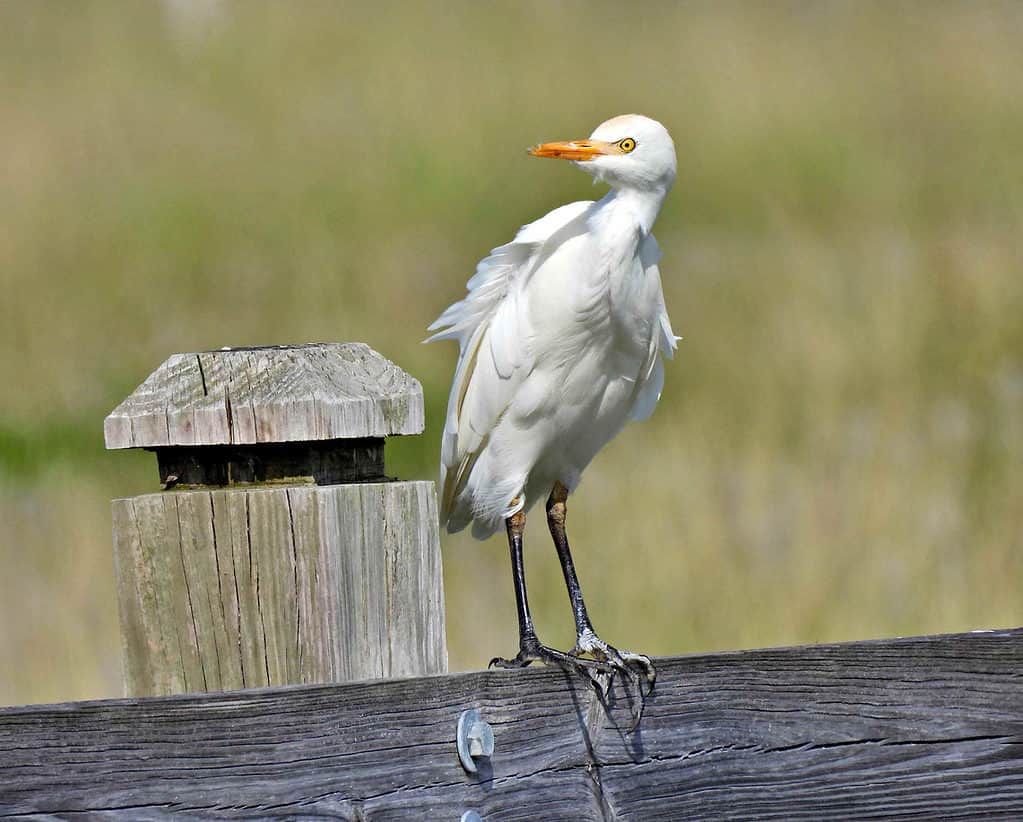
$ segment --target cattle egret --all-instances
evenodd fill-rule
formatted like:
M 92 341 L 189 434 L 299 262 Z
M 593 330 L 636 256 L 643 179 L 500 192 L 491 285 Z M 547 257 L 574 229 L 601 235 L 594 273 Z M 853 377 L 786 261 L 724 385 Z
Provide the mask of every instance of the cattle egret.
M 653 411 L 663 387 L 663 357 L 671 358 L 677 343 L 665 307 L 657 262 L 661 255 L 651 229 L 677 173 L 673 139 L 660 123 L 640 115 L 625 115 L 601 123 L 588 139 L 540 144 L 528 150 L 531 156 L 566 159 L 612 188 L 601 200 L 568 204 L 521 228 L 512 242 L 496 248 L 478 264 L 465 298 L 451 306 L 428 329 L 436 332 L 429 340 L 456 339 L 460 348 L 443 431 L 440 478 L 442 520 L 451 533 L 472 525 L 473 536 L 486 539 L 504 525 L 509 539 L 518 617 L 519 651 L 512 659 L 495 658 L 490 665 L 519 668 L 536 661 L 592 671 L 619 672 L 638 684 L 642 675 L 652 685 L 655 673 L 648 656 L 616 649 L 598 637 L 587 614 L 565 531 L 566 498 L 577 488 L 583 469 L 630 419 L 646 419 Z M 522 548 L 526 512 L 546 496 L 546 514 L 574 611 L 577 639 L 573 649 L 564 653 L 539 643 L 528 605 Z

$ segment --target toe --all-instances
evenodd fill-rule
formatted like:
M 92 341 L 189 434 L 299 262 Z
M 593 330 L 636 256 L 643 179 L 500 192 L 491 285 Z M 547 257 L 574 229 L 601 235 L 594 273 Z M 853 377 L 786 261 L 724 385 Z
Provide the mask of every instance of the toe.
M 525 667 L 529 665 L 533 660 L 520 655 L 512 659 L 497 657 L 490 660 L 488 667 L 495 667 L 505 669 L 512 669 Z
M 656 679 L 656 671 L 649 659 L 640 655 L 627 655 L 625 659 L 626 665 L 625 669 L 628 673 L 629 678 L 640 693 L 652 693 Z
M 626 665 L 641 671 L 648 683 L 652 686 L 656 679 L 656 671 L 652 662 L 649 657 L 645 655 L 625 652 L 620 653 Z

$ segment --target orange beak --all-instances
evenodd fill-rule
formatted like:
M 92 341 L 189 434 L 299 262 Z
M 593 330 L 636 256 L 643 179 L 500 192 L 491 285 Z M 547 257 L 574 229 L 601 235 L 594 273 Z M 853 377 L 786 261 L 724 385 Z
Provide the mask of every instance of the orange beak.
M 573 161 L 590 161 L 600 156 L 623 153 L 619 147 L 612 143 L 585 139 L 583 140 L 548 142 L 529 148 L 528 153 L 536 157 L 563 159 Z

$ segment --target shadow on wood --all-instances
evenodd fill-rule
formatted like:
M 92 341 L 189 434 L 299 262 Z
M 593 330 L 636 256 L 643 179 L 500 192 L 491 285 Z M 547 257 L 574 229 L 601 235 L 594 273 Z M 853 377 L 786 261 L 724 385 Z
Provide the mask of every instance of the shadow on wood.
M 555 670 L 492 671 L 434 677 L 4 709 L 0 713 L 0 817 L 25 814 L 155 819 L 174 811 L 202 818 L 459 819 L 464 810 L 476 810 L 486 822 L 513 819 L 815 819 L 1001 815 L 1023 818 L 1023 633 L 1022 629 L 659 659 L 659 681 L 638 731 L 625 736 L 630 711 L 619 703 L 608 715 L 588 687 Z M 463 772 L 455 752 L 455 731 L 460 712 L 476 706 L 493 729 L 497 748 L 474 776 Z

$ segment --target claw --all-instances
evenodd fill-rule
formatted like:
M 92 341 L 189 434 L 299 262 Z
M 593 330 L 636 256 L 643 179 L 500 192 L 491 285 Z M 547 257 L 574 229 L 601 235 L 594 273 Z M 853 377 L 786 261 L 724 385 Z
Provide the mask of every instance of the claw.
M 648 693 L 652 691 L 656 678 L 656 671 L 649 657 L 645 655 L 617 649 L 602 640 L 590 629 L 579 634 L 576 644 L 570 653 L 577 658 L 587 654 L 599 660 L 607 662 L 617 671 L 638 685 L 639 683 L 638 673 L 641 672 L 649 688 Z
M 605 704 L 610 694 L 615 675 L 619 675 L 632 687 L 627 687 L 628 697 L 631 706 L 632 722 L 628 729 L 629 734 L 636 729 L 642 717 L 646 697 L 652 690 L 655 679 L 655 670 L 649 658 L 644 655 L 619 650 L 600 640 L 594 632 L 590 631 L 580 635 L 575 647 L 569 652 L 560 651 L 540 644 L 536 638 L 527 636 L 522 640 L 519 653 L 513 658 L 494 657 L 487 667 L 510 669 L 524 668 L 534 662 L 557 667 L 583 676 L 594 687 Z M 648 687 L 644 690 L 643 683 L 644 679 Z

